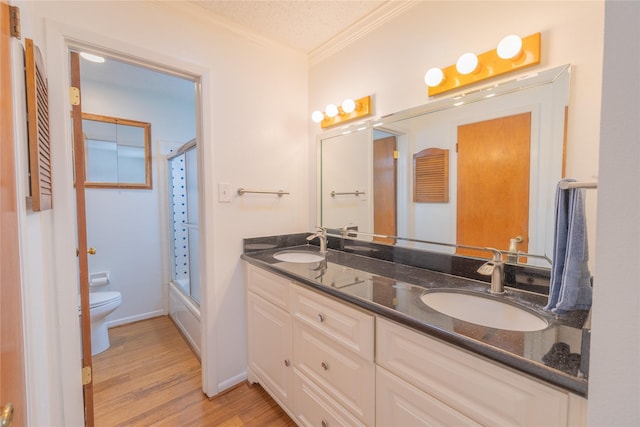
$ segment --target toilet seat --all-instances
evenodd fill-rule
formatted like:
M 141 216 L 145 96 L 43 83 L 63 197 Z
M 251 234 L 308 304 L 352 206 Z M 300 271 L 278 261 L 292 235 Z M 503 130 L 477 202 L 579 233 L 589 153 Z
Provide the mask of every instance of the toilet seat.
M 100 292 L 90 292 L 89 294 L 90 310 L 110 304 L 117 301 L 121 302 L 121 293 L 116 291 L 102 291 Z M 78 311 L 80 312 L 81 309 L 80 296 L 78 298 Z
M 114 291 L 107 291 L 105 292 L 93 292 L 89 293 L 90 309 L 97 308 L 111 303 L 122 298 L 120 292 Z

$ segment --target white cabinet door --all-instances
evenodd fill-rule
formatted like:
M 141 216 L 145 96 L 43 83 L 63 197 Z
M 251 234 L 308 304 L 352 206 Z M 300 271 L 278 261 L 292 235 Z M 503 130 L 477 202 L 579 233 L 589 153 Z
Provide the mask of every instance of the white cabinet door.
M 248 314 L 248 347 L 249 369 L 257 378 L 260 383 L 274 398 L 282 407 L 292 407 L 293 373 L 292 352 L 292 324 L 290 314 L 250 292 L 248 292 L 247 310 Z
M 483 425 L 494 426 L 550 427 L 567 425 L 569 393 L 544 384 L 479 357 L 379 317 L 376 321 L 376 358 L 377 364 L 461 413 Z
M 377 366 L 376 371 L 376 418 L 377 426 L 382 427 L 402 426 L 407 427 L 438 426 L 455 426 L 459 427 L 470 426 L 481 426 L 479 424 L 461 414 L 429 395 L 423 392 L 382 368 Z

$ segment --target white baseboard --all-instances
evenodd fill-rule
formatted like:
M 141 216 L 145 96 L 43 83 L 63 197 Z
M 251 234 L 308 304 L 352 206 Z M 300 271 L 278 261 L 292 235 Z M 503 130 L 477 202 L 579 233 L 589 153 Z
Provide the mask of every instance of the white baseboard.
M 155 310 L 155 311 L 144 313 L 138 315 L 122 318 L 112 320 L 107 323 L 109 328 L 110 328 L 126 324 L 148 319 L 169 314 L 164 310 Z
M 246 380 L 247 378 L 247 372 L 243 372 L 229 379 L 219 383 L 218 386 L 218 394 Z

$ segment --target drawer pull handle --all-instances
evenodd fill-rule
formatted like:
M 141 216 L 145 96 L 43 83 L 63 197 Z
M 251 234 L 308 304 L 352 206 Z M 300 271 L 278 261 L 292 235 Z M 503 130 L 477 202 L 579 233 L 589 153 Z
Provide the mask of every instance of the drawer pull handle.
M 325 318 L 324 314 L 320 313 L 319 313 L 317 317 L 318 322 L 322 323 L 323 322 L 325 321 Z
M 321 422 L 321 426 L 324 427 L 328 427 L 329 425 L 329 423 L 325 420 L 323 419 Z
M 329 368 L 329 364 L 325 361 L 324 360 L 321 364 L 322 367 L 326 372 Z
M 290 362 L 288 359 L 285 359 L 284 362 L 285 367 L 289 367 L 291 363 Z

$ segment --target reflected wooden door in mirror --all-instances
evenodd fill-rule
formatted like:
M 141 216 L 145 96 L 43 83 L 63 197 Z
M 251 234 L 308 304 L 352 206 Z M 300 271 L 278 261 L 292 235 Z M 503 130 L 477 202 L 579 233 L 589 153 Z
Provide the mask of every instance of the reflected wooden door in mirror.
M 458 143 L 457 244 L 468 246 L 486 246 L 496 248 L 504 248 L 508 246 L 511 237 L 519 235 L 524 237 L 520 250 L 527 253 L 528 246 L 529 212 L 531 112 L 458 126 Z M 480 257 L 487 256 L 484 252 L 459 247 L 456 253 Z
M 103 188 L 152 189 L 150 123 L 87 113 L 82 113 L 82 125 L 85 142 L 86 187 Z

